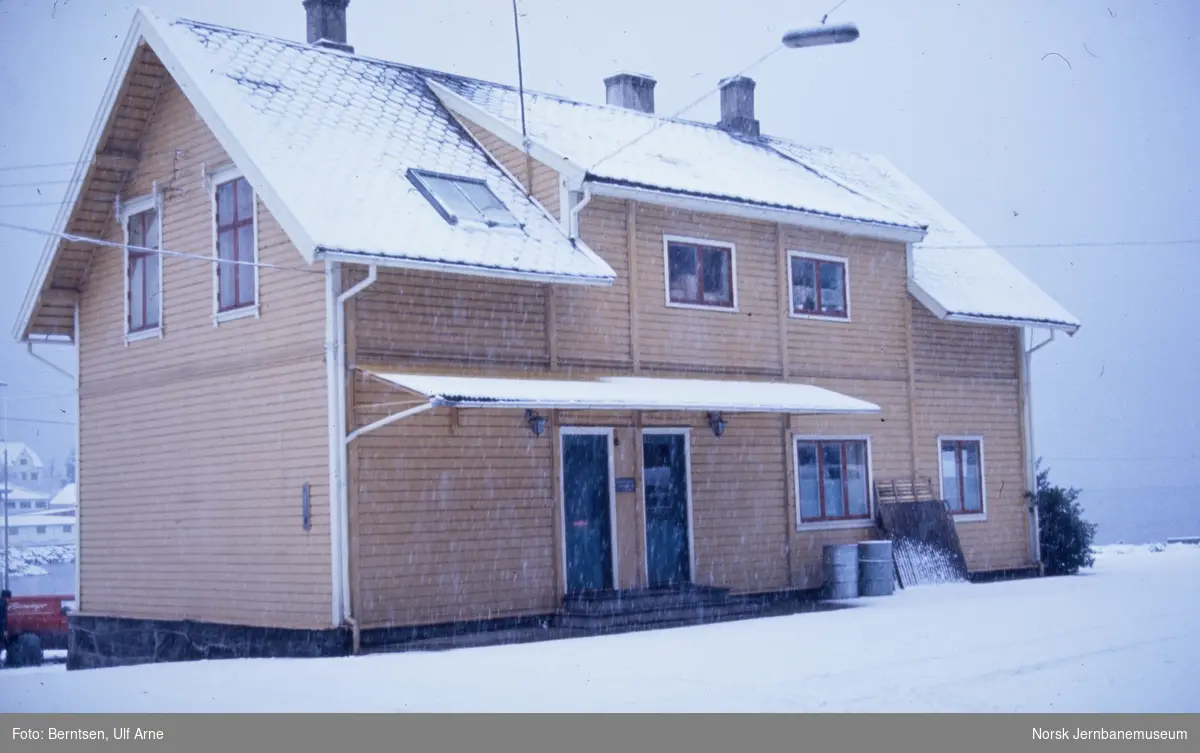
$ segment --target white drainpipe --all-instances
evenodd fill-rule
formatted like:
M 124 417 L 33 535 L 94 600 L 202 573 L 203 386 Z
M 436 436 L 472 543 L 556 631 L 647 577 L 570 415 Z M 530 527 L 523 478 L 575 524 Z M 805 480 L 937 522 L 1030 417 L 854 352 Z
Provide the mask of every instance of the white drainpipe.
M 590 185 L 582 184 L 582 196 L 580 201 L 571 208 L 570 215 L 569 236 L 572 241 L 576 239 L 580 236 L 579 217 L 582 211 L 592 199 L 592 190 Z
M 75 611 L 82 611 L 81 566 L 81 542 L 82 506 L 81 463 L 82 459 L 81 446 L 81 399 L 80 392 L 82 365 L 80 341 L 80 304 L 77 298 L 74 308 L 74 347 L 76 356 L 75 385 L 75 396 L 76 418 L 74 430 L 75 454 L 74 480 L 76 491 L 76 522 L 74 528 L 76 552 L 75 557 Z
M 340 268 L 337 263 L 325 260 L 325 359 L 327 383 L 327 421 L 329 436 L 329 504 L 331 547 L 331 565 L 332 625 L 336 627 L 342 624 L 344 615 L 343 594 L 341 586 L 341 572 L 343 565 L 340 506 L 337 502 L 337 493 L 341 485 L 341 465 L 338 451 L 341 446 L 341 435 L 339 431 L 339 370 L 342 339 L 339 335 L 337 308 L 337 291 L 340 279 Z
M 338 294 L 341 283 L 341 267 L 338 263 L 326 260 L 326 366 L 328 385 L 328 412 L 330 428 L 329 448 L 332 581 L 332 614 L 334 626 L 349 624 L 356 628 L 351 608 L 349 567 L 348 488 L 346 383 L 345 303 L 377 280 L 377 267 L 370 264 L 367 277 L 348 290 Z
M 1023 344 L 1020 364 L 1023 390 L 1024 415 L 1022 417 L 1025 427 L 1026 481 L 1027 490 L 1037 495 L 1037 468 L 1034 437 L 1032 393 L 1032 354 L 1055 340 L 1055 331 L 1051 330 L 1047 339 L 1035 346 L 1027 347 Z M 1039 514 L 1035 498 L 1030 507 L 1030 553 L 1032 561 L 1036 562 L 1041 572 L 1040 530 Z M 1023 332 L 1023 343 L 1027 336 L 1030 344 L 1033 340 L 1033 329 Z

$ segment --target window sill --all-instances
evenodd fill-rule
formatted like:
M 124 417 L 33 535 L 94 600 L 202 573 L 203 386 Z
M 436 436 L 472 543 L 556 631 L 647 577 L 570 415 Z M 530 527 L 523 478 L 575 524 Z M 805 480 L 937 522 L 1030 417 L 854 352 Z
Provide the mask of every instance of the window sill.
M 518 237 L 524 237 L 528 235 L 525 229 L 524 225 L 489 225 L 485 223 L 460 218 L 456 220 L 453 226 L 460 229 L 471 232 L 492 233 L 506 234 Z
M 837 530 L 869 528 L 873 528 L 877 525 L 873 519 L 852 519 L 854 520 L 836 521 L 828 521 L 808 523 L 801 523 L 796 526 L 797 532 L 811 532 Z
M 957 514 L 951 513 L 952 519 L 956 522 L 987 522 L 987 517 L 986 513 L 979 513 Z
M 155 339 L 160 339 L 163 335 L 162 326 L 154 328 L 130 333 L 128 331 L 124 336 L 124 342 L 127 345 L 133 342 Z
M 669 301 L 665 304 L 668 308 L 685 309 L 725 313 L 739 313 L 736 306 L 711 305 L 690 303 L 682 303 Z
M 253 317 L 257 318 L 260 315 L 259 304 L 255 304 L 220 312 L 214 314 L 213 319 L 214 327 L 222 323 L 245 318 Z
M 851 315 L 841 316 L 788 312 L 791 319 L 814 320 L 841 323 L 851 323 Z

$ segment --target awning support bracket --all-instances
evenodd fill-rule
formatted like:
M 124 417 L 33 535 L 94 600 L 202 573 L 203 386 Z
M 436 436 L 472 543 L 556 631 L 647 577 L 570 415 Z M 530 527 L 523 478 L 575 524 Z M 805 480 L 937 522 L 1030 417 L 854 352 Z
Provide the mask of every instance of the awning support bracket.
M 417 414 L 421 413 L 436 407 L 435 401 L 431 400 L 429 402 L 423 403 L 412 408 L 390 415 L 359 428 L 347 435 L 344 440 L 345 445 L 349 445 L 354 439 L 383 427 Z

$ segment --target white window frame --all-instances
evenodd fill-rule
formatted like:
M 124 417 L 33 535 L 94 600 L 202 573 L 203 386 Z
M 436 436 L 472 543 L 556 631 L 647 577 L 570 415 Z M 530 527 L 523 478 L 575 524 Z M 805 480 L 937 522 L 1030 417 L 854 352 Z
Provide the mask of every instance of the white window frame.
M 694 537 L 693 487 L 691 453 L 691 427 L 643 427 L 642 432 L 643 437 L 647 435 L 680 435 L 684 436 L 685 457 L 687 520 L 687 536 L 689 551 L 689 583 L 696 583 L 696 555 Z M 645 499 L 645 472 L 643 455 L 642 468 L 643 477 L 638 480 L 639 500 L 643 515 L 643 539 L 648 535 L 648 523 Z M 643 571 L 646 575 L 647 583 L 649 578 L 648 565 L 648 540 L 643 542 Z M 644 453 L 644 443 L 637 449 Z
M 515 233 L 525 235 L 525 224 L 518 218 L 513 210 L 500 196 L 486 179 L 416 168 L 411 168 L 406 172 L 409 179 L 434 208 L 451 226 L 469 229 Z M 445 181 L 456 185 L 467 184 L 474 184 L 483 186 L 510 216 L 514 224 L 492 224 L 484 220 L 460 216 L 444 203 L 430 183 L 429 178 Z M 502 166 L 501 171 L 513 177 L 518 186 L 522 183 Z M 473 207 L 476 203 L 463 192 L 463 196 Z
M 208 185 L 210 202 L 212 246 L 211 251 L 213 260 L 212 271 L 212 316 L 213 326 L 217 327 L 222 323 L 249 317 L 260 318 L 261 312 L 260 269 L 260 253 L 258 195 L 257 191 L 252 185 L 252 221 L 253 249 L 254 303 L 227 311 L 220 311 L 219 248 L 217 189 L 223 184 L 246 177 L 243 171 L 235 166 L 229 166 L 208 174 Z
M 161 339 L 163 335 L 164 306 L 165 292 L 163 288 L 164 266 L 165 257 L 160 253 L 158 260 L 158 283 L 159 287 L 158 318 L 158 326 L 137 332 L 130 333 L 130 319 L 129 300 L 130 296 L 129 275 L 129 251 L 127 247 L 123 251 L 123 322 L 122 329 L 126 346 L 133 342 L 151 339 Z M 163 208 L 162 193 L 156 192 L 125 201 L 120 204 L 119 217 L 122 228 L 123 243 L 127 246 L 129 242 L 129 234 L 128 223 L 130 218 L 143 212 L 152 210 L 156 212 L 158 247 L 161 252 L 163 245 Z
M 664 300 L 668 308 L 686 309 L 725 313 L 738 313 L 739 303 L 737 288 L 737 261 L 736 244 L 730 242 L 676 235 L 664 234 L 662 245 L 664 268 Z M 725 248 L 729 250 L 731 259 L 730 269 L 731 279 L 731 307 L 717 304 L 676 303 L 671 300 L 670 285 L 669 247 L 672 242 L 708 246 L 716 248 Z M 703 280 L 700 284 L 702 289 Z
M 832 322 L 848 323 L 852 321 L 851 294 L 851 271 L 849 258 L 800 250 L 789 250 L 787 254 L 788 259 L 787 270 L 789 318 L 798 319 L 805 319 Z M 794 294 L 794 286 L 792 274 L 792 262 L 793 258 L 797 258 L 838 263 L 843 264 L 844 273 L 845 316 L 838 316 L 823 314 L 797 313 L 795 309 Z M 819 288 L 820 282 L 818 270 L 816 282 Z
M 984 437 L 980 435 L 938 435 L 936 449 L 937 449 L 939 480 L 939 495 L 941 499 L 945 500 L 944 479 L 944 471 L 942 453 L 942 441 L 973 441 L 979 444 L 980 463 L 981 512 L 975 513 L 950 513 L 952 519 L 958 522 L 986 522 L 988 510 L 986 459 Z
M 825 435 L 793 434 L 790 448 L 791 456 L 789 460 L 793 476 L 792 492 L 794 500 L 795 514 L 794 524 L 797 531 L 815 531 L 872 528 L 876 527 L 876 505 L 873 485 L 874 479 L 872 439 L 870 435 Z M 826 442 L 838 442 L 840 441 L 865 441 L 866 447 L 868 517 L 864 519 L 804 522 L 801 515 L 800 473 L 796 460 L 799 443 Z
M 559 426 L 559 518 L 560 522 L 559 531 L 562 568 L 562 593 L 567 594 L 568 584 L 568 563 L 566 546 L 565 487 L 565 445 L 561 438 L 570 435 L 602 435 L 608 438 L 608 473 L 609 479 L 611 574 L 614 591 L 620 589 L 619 572 L 619 556 L 615 472 L 615 456 L 614 431 L 613 427 L 567 426 Z

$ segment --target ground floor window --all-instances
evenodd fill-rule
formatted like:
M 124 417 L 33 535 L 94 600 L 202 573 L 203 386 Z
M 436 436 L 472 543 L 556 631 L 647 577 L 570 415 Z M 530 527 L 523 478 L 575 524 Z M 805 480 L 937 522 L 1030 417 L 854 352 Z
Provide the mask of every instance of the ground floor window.
M 818 439 L 796 438 L 795 453 L 797 492 L 797 504 L 800 524 L 870 519 L 868 443 L 866 439 Z
M 951 514 L 982 514 L 984 510 L 983 457 L 982 439 L 977 437 L 943 437 L 939 439 L 942 498 Z

